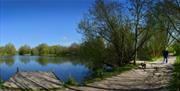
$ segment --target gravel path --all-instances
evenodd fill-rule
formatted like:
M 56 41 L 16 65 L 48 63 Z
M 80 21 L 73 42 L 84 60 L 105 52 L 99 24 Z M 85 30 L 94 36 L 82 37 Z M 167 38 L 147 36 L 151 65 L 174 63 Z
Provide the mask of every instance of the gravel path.
M 146 64 L 147 68 L 145 70 L 141 69 L 134 69 L 130 71 L 125 72 L 121 74 L 110 78 L 106 78 L 105 80 L 100 81 L 88 84 L 84 86 L 76 87 L 70 87 L 66 90 L 71 91 L 167 91 L 167 88 L 169 84 L 169 82 L 171 78 L 173 66 L 172 65 L 175 61 L 176 58 L 172 56 L 170 58 L 169 56 L 169 61 L 167 64 L 163 63 L 161 62 L 163 61 L 159 61 L 148 63 Z

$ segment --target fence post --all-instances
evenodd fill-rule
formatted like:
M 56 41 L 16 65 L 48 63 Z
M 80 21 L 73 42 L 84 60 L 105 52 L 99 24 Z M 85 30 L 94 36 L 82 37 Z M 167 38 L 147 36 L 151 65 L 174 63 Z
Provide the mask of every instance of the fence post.
M 17 67 L 16 73 L 20 72 L 19 71 L 19 68 Z

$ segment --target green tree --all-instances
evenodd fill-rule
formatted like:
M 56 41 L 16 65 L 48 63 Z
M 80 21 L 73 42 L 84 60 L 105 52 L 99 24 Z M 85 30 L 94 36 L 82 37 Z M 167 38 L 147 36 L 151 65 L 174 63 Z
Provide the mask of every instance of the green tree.
M 115 55 L 110 56 L 114 58 L 115 58 L 119 65 L 122 65 L 129 62 L 133 58 L 134 54 L 133 56 L 131 53 L 135 54 L 133 52 L 134 35 L 132 30 L 131 29 L 131 25 L 129 21 L 129 18 L 125 16 L 121 9 L 122 9 L 122 5 L 117 2 L 114 1 L 106 2 L 103 0 L 96 0 L 96 1 L 92 8 L 90 8 L 90 10 L 88 14 L 82 19 L 79 25 L 80 31 L 84 36 L 85 40 L 94 39 L 98 37 L 104 38 L 103 39 L 107 47 L 111 47 Z
M 85 58 L 86 60 L 90 61 L 91 65 L 92 63 L 91 67 L 92 66 L 96 65 L 96 67 L 102 67 L 102 64 L 105 63 L 105 59 L 104 61 L 105 55 L 104 56 L 105 52 L 105 46 L 104 42 L 102 38 L 94 38 L 96 39 L 87 40 L 89 41 L 84 41 L 81 45 L 80 52 L 80 56 Z
M 172 39 L 178 41 L 176 42 L 180 42 L 180 35 L 179 37 L 180 33 L 180 16 L 179 12 L 180 14 L 179 8 L 180 10 L 180 2 L 177 0 L 158 0 L 160 1 L 155 1 L 153 7 L 152 5 L 152 9 L 148 12 L 151 12 L 151 14 L 154 18 L 155 20 L 156 18 L 156 22 L 154 22 L 154 23 L 162 28 L 164 28 L 163 31 L 166 32 L 167 36 L 170 36 L 169 40 L 170 39 Z M 171 41 L 168 42 L 172 43 Z
M 134 64 L 136 64 L 136 60 L 138 56 L 138 50 L 140 50 L 140 49 L 148 40 L 151 36 L 151 32 L 150 34 L 151 30 L 150 27 L 146 26 L 146 25 L 148 22 L 146 18 L 147 18 L 148 12 L 151 7 L 149 5 L 153 4 L 150 1 L 152 0 L 129 0 L 131 5 L 130 4 L 130 8 L 129 11 L 130 9 L 132 20 L 131 18 L 132 22 L 131 20 L 132 24 L 132 26 L 131 27 L 133 31 L 134 29 L 134 52 L 132 54 L 134 57 Z
M 68 54 L 74 56 L 78 56 L 79 55 L 80 45 L 76 43 L 72 43 L 68 48 Z
M 5 51 L 4 47 L 0 47 L 0 56 L 1 56 L 5 55 Z
M 48 56 L 49 52 L 49 48 L 47 44 L 44 43 L 39 45 L 38 44 L 37 48 L 39 52 L 40 57 L 41 56 Z
M 180 55 L 180 43 L 176 41 L 175 41 L 173 45 L 172 44 L 173 49 L 174 47 L 175 55 Z
M 55 46 L 50 46 L 49 49 L 49 54 L 55 56 L 60 56 L 62 51 L 63 51 L 63 47 L 59 45 L 53 45 Z
M 10 43 L 9 43 L 5 45 L 4 50 L 6 55 L 15 55 L 16 53 L 16 49 L 14 45 Z
M 19 54 L 22 55 L 31 54 L 31 50 L 30 46 L 26 45 L 24 45 L 20 47 L 19 50 Z
M 31 55 L 37 55 L 35 56 L 39 55 L 39 51 L 37 47 L 33 48 L 31 50 Z
M 144 49 L 146 50 L 141 50 L 141 53 L 140 51 L 139 56 L 143 54 L 145 55 L 143 56 L 149 55 L 153 57 L 158 56 L 160 56 L 162 51 L 163 50 L 167 48 L 172 45 L 172 42 L 173 44 L 175 40 L 176 41 L 178 42 L 178 38 L 180 37 L 178 32 L 179 28 L 179 23 L 178 25 L 179 20 L 178 17 L 180 17 L 177 10 L 179 6 L 178 5 L 177 7 L 178 3 L 172 0 L 162 0 L 158 1 L 154 1 L 153 4 L 148 4 L 151 5 L 151 9 L 148 9 L 148 12 L 146 16 L 149 16 L 146 18 L 147 22 L 147 28 L 152 30 L 152 34 L 149 41 L 145 44 Z M 148 52 L 145 52 L 146 51 Z M 146 54 L 147 53 L 149 54 Z

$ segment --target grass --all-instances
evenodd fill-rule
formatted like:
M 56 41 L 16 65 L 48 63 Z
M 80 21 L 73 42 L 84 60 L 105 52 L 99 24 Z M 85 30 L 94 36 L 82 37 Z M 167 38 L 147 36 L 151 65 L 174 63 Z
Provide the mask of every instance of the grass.
M 139 61 L 144 60 L 148 62 L 149 62 L 162 61 L 163 59 L 163 57 L 161 56 L 156 56 L 158 57 L 145 58 L 138 58 L 138 60 L 141 60 Z
M 0 78 L 0 89 L 3 88 L 3 84 L 2 86 L 3 82 Z
M 173 73 L 173 77 L 171 81 L 171 83 L 169 89 L 171 91 L 180 91 L 180 55 L 176 57 L 176 61 L 174 65 Z
M 78 83 L 70 74 L 67 81 L 65 84 L 66 87 L 66 85 L 77 86 L 78 84 Z
M 153 57 L 151 61 L 152 62 L 159 60 L 158 61 L 160 60 L 161 62 L 163 59 L 163 57 L 161 56 L 159 57 Z
M 2 83 L 0 83 L 0 90 L 2 87 Z
M 102 80 L 109 77 L 115 76 L 123 72 L 128 71 L 138 66 L 138 65 L 129 64 L 122 67 L 120 67 L 112 68 L 114 69 L 110 72 L 104 71 L 101 69 L 96 70 L 94 74 L 85 81 L 85 83 L 92 83 L 93 82 Z

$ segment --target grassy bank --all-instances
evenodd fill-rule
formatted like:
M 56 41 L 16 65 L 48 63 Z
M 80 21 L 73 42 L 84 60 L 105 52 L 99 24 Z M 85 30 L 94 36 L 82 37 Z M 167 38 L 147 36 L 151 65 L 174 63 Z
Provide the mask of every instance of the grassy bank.
M 3 82 L 0 78 L 0 90 L 3 86 L 2 87 Z
M 0 83 L 0 90 L 2 87 L 2 83 Z
M 180 91 L 180 56 L 177 56 L 176 59 L 176 61 L 174 65 L 173 76 L 172 81 L 171 79 L 170 91 Z
M 108 71 L 110 72 L 106 71 L 102 70 L 104 69 L 99 69 L 95 71 L 93 75 L 86 80 L 85 83 L 92 83 L 93 82 L 102 80 L 109 77 L 115 76 L 121 73 L 132 69 L 138 66 L 138 65 L 129 64 L 121 67 L 119 67 L 113 68 L 112 71 Z

